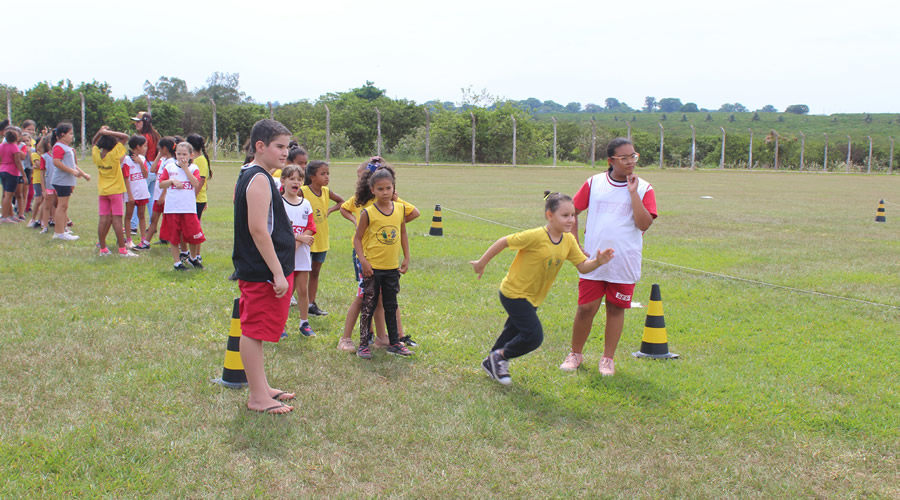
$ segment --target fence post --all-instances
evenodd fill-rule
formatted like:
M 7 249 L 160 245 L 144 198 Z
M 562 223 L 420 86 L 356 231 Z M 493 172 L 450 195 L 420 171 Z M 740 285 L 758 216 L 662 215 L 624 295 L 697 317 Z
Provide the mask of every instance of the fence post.
M 827 172 L 827 168 L 828 146 L 828 138 L 827 133 L 824 133 L 825 139 L 824 153 L 823 166 L 823 172 Z
M 476 120 L 474 116 L 473 112 L 470 111 L 471 122 L 472 126 L 472 149 L 471 153 L 472 159 L 472 165 L 474 166 L 476 162 Z
M 553 166 L 556 167 L 557 165 L 557 119 L 554 117 L 552 117 L 553 127 Z
M 149 94 L 147 97 L 146 95 L 147 105 L 147 113 L 151 113 L 151 100 Z
M 720 127 L 722 134 L 721 154 L 720 159 L 720 169 L 724 169 L 725 162 L 725 153 L 726 133 L 724 127 Z
M 12 124 L 11 107 L 11 97 L 9 88 L 7 88 L 6 102 L 7 108 L 7 120 L 9 120 L 10 124 Z
M 430 113 L 426 105 L 424 109 L 426 117 L 426 131 L 425 154 L 425 161 L 427 165 L 430 165 Z
M 847 134 L 848 142 L 848 149 L 846 163 L 846 172 L 848 173 L 850 172 L 851 156 L 851 149 L 852 145 L 851 136 Z
M 381 113 L 379 108 L 375 107 L 376 114 L 377 120 L 377 141 L 376 146 L 377 152 L 377 156 L 381 156 L 382 152 L 382 146 L 381 123 Z
M 779 150 L 780 135 L 778 134 L 776 130 L 772 129 L 772 133 L 775 135 L 775 143 L 774 166 L 774 170 L 778 170 Z
M 748 130 L 750 134 L 750 142 L 748 156 L 748 169 L 752 169 L 753 163 L 752 164 L 753 158 L 752 160 L 753 150 L 753 132 L 752 128 L 748 128 Z
M 327 104 L 324 105 L 326 112 L 326 148 L 325 153 L 326 161 L 330 161 L 331 138 L 330 137 L 330 110 Z
M 512 131 L 513 132 L 512 137 L 512 164 L 515 168 L 516 164 L 516 150 L 517 128 L 517 123 L 514 115 L 511 115 L 512 122 L 513 126 Z
M 696 145 L 695 128 L 693 125 L 689 125 L 692 131 L 691 155 L 691 170 L 695 170 L 695 159 Z
M 241 146 L 239 132 L 235 132 L 236 148 L 237 153 L 238 151 L 239 158 L 242 151 Z
M 800 131 L 801 139 L 800 165 L 800 171 L 804 170 L 804 164 L 805 142 L 805 136 L 802 131 Z
M 595 164 L 596 142 L 596 123 L 594 117 L 592 117 L 591 120 L 591 167 L 594 168 Z
M 889 174 L 892 174 L 893 166 L 894 141 L 893 137 L 890 137 L 890 141 L 891 145 L 890 149 L 889 166 Z
M 872 138 L 869 136 L 867 136 L 869 143 L 868 161 L 867 166 L 867 174 L 871 173 L 872 150 Z
M 274 109 L 271 101 L 266 104 L 268 105 L 269 113 L 269 118 L 272 120 L 274 120 Z
M 629 121 L 626 122 L 627 126 L 627 139 L 630 140 L 631 140 L 631 122 Z
M 86 140 L 85 109 L 85 105 L 83 92 L 79 92 L 80 97 L 81 115 L 81 159 L 84 160 L 86 152 Z
M 218 152 L 217 129 L 217 109 L 214 100 L 210 97 L 210 101 L 212 109 L 212 140 L 214 152 L 213 160 L 216 161 L 218 158 Z
M 664 128 L 660 121 L 658 123 L 660 130 L 660 146 L 659 161 L 659 165 L 660 169 L 663 169 L 664 147 Z

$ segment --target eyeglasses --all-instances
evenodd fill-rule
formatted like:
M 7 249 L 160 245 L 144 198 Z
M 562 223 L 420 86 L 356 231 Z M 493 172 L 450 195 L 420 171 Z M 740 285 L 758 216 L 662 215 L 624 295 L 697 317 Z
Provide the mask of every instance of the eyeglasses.
M 636 161 L 640 158 L 640 154 L 636 152 L 630 155 L 612 156 L 608 157 L 611 159 L 618 160 L 625 160 L 632 159 Z

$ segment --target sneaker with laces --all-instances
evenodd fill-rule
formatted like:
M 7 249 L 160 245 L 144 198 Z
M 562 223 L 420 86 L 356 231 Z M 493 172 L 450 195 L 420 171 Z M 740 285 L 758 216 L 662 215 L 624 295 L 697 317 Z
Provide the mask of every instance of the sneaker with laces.
M 111 255 L 109 248 L 104 248 L 99 251 L 99 256 L 102 257 L 106 257 Z
M 119 252 L 119 256 L 125 258 L 131 258 L 138 257 L 139 255 L 129 250 L 124 251 L 126 252 Z
M 352 352 L 356 351 L 356 346 L 350 338 L 341 338 L 338 343 L 337 348 L 340 351 L 348 352 Z
M 316 335 L 309 324 L 310 323 L 304 323 L 300 325 L 299 330 L 302 335 L 308 337 L 315 337 Z
M 190 259 L 190 253 L 188 252 L 180 252 L 179 257 L 182 263 L 187 263 Z
M 204 269 L 204 266 L 202 264 L 200 256 L 199 255 L 196 259 L 192 259 L 188 258 L 187 260 L 191 265 L 193 268 L 200 269 Z
M 31 228 L 37 227 L 40 225 L 34 220 L 30 220 L 26 226 L 26 227 Z
M 611 358 L 603 357 L 599 363 L 599 371 L 601 375 L 606 376 L 611 376 L 615 374 L 614 362 Z
M 309 305 L 308 313 L 317 316 L 325 316 L 329 314 L 325 311 L 320 309 L 315 302 L 314 302 Z
M 58 239 L 66 241 L 74 241 L 79 239 L 79 237 L 71 233 L 67 233 L 65 232 L 63 233 L 54 233 L 53 238 L 54 239 Z
M 511 383 L 511 379 L 508 369 L 508 361 L 500 355 L 498 351 L 492 351 L 482 363 L 483 368 L 488 372 L 489 376 L 498 382 L 503 385 L 508 385 Z
M 45 234 L 49 233 L 49 228 L 47 227 L 42 227 L 39 234 Z
M 559 368 L 564 371 L 571 372 L 576 370 L 582 364 L 583 360 L 583 354 L 579 353 L 569 352 L 564 361 Z
M 172 265 L 173 266 L 175 271 L 187 271 L 188 269 L 184 264 L 184 263 L 180 261 Z
M 357 350 L 357 355 L 359 358 L 366 359 L 371 359 L 372 357 L 371 351 L 368 346 L 360 346 Z
M 151 247 L 149 242 L 143 242 L 139 245 L 137 245 L 132 248 L 135 250 L 149 250 Z
M 403 344 L 398 342 L 398 343 L 392 345 L 387 348 L 386 352 L 389 354 L 399 355 L 404 357 L 414 355 L 413 351 L 411 351 Z
M 408 347 L 416 347 L 419 345 L 408 335 L 401 337 L 397 340 L 402 343 Z

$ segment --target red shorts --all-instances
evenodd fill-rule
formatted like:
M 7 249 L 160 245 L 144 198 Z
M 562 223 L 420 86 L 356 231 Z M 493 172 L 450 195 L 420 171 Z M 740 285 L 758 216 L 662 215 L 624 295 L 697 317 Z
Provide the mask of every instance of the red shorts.
M 635 284 L 609 283 L 611 282 L 583 279 L 579 279 L 579 289 L 578 304 L 583 305 L 600 299 L 605 296 L 608 303 L 626 309 L 631 308 L 631 302 Z
M 153 204 L 153 212 L 160 213 L 164 213 L 164 204 L 159 202 L 160 201 L 155 201 Z
M 178 244 L 182 241 L 189 244 L 198 244 L 203 243 L 206 239 L 203 233 L 199 220 L 195 214 L 191 213 L 177 213 L 175 214 L 163 214 L 162 224 L 160 230 L 159 237 L 167 241 L 172 244 Z
M 142 199 L 138 200 L 133 200 L 134 205 L 137 206 L 144 206 L 148 204 L 150 200 L 148 199 Z
M 250 282 L 239 280 L 239 287 L 241 294 L 239 302 L 239 310 L 242 335 L 255 339 L 270 342 L 279 342 L 289 315 L 291 293 L 287 293 L 281 298 L 276 298 L 272 283 L 266 282 Z M 286 276 L 289 292 L 293 287 L 293 273 Z
M 116 216 L 120 216 L 124 215 L 124 197 L 122 193 L 117 194 L 103 195 L 98 196 L 98 207 L 100 216 L 111 215 Z

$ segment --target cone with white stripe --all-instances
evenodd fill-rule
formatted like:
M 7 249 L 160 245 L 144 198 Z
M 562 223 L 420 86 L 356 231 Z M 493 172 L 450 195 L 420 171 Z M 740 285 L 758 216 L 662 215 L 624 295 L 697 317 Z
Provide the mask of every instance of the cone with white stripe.
M 434 236 L 443 236 L 442 225 L 442 220 L 441 207 L 439 204 L 435 206 L 432 223 L 429 233 L 429 235 Z
M 247 379 L 241 359 L 239 350 L 240 346 L 240 339 L 242 334 L 240 321 L 239 304 L 239 298 L 234 299 L 233 311 L 224 361 L 223 373 L 221 378 L 212 380 L 214 382 L 229 388 L 242 388 L 247 386 Z
M 876 213 L 875 222 L 886 222 L 885 202 L 882 198 L 879 203 Z
M 640 351 L 633 353 L 633 356 L 640 358 L 665 359 L 674 358 L 678 358 L 679 354 L 669 353 L 668 348 L 667 333 L 665 323 L 660 288 L 658 284 L 653 284 L 648 308 Z

